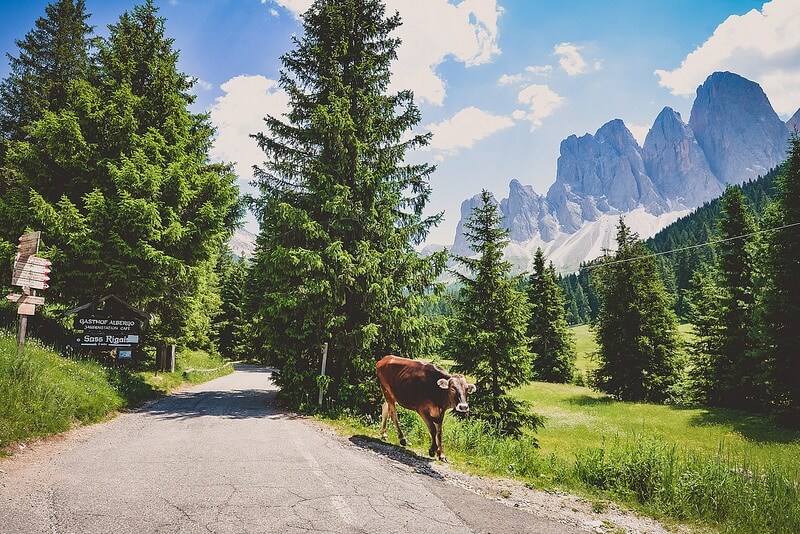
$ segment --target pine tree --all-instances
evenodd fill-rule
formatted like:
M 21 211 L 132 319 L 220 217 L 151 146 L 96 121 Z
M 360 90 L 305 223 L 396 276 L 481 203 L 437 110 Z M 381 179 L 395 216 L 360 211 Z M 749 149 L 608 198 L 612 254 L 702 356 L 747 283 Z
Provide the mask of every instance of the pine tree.
M 445 253 L 420 259 L 412 245 L 422 241 L 441 216 L 421 217 L 431 191 L 427 180 L 434 168 L 426 164 L 404 164 L 406 151 L 428 144 L 428 134 L 402 138 L 421 118 L 410 91 L 386 94 L 399 40 L 390 34 L 401 24 L 398 14 L 386 18 L 383 3 L 377 0 L 317 0 L 303 16 L 304 36 L 295 38 L 295 48 L 283 56 L 280 83 L 291 99 L 287 120 L 266 117 L 267 132 L 255 136 L 268 159 L 256 173 L 260 196 L 251 203 L 261 225 L 252 271 L 259 302 L 256 318 L 260 329 L 254 333 L 267 360 L 282 368 L 278 381 L 283 396 L 292 406 L 302 404 L 308 392 L 317 389 L 322 344 L 328 342 L 327 373 L 332 381 L 328 394 L 334 404 L 365 410 L 377 404 L 380 396 L 374 376 L 374 361 L 389 352 L 414 357 L 429 354 L 436 341 L 427 326 L 431 320 L 420 313 L 424 294 L 444 267 Z
M 721 291 L 720 333 L 721 341 L 720 352 L 713 363 L 711 396 L 709 400 L 712 404 L 737 408 L 757 408 L 763 397 L 758 387 L 762 374 L 759 363 L 754 354 L 755 344 L 753 337 L 754 323 L 754 302 L 752 274 L 752 248 L 747 238 L 740 238 L 753 233 L 755 226 L 740 187 L 728 187 L 722 198 L 722 216 L 719 223 L 721 241 L 717 246 L 717 269 L 720 279 L 718 286 Z
M 14 143 L 29 139 L 38 120 L 66 108 L 69 101 L 68 94 L 74 82 L 87 79 L 90 62 L 89 57 L 91 28 L 87 23 L 88 17 L 83 0 L 58 0 L 45 7 L 45 16 L 36 20 L 34 29 L 28 32 L 23 39 L 15 41 L 20 53 L 16 57 L 8 53 L 10 75 L 0 83 L 0 192 L 0 251 L 5 250 L 10 253 L 15 250 L 17 237 L 32 223 L 28 211 L 28 193 L 31 188 L 40 189 L 42 185 L 40 177 L 46 177 L 47 181 L 53 180 L 51 166 L 45 161 L 35 174 L 20 172 L 14 166 L 15 152 L 20 148 Z M 65 155 L 74 148 L 69 143 L 72 137 L 65 134 L 61 151 Z
M 690 361 L 688 368 L 689 385 L 691 400 L 711 405 L 718 396 L 719 387 L 717 382 L 719 362 L 722 358 L 724 340 L 722 314 L 723 289 L 719 284 L 720 276 L 715 267 L 709 266 L 695 271 L 688 294 L 688 318 L 694 329 L 694 339 L 689 343 L 688 350 Z
M 242 359 L 248 357 L 246 343 L 248 334 L 247 307 L 248 299 L 247 295 L 248 261 L 242 258 L 236 259 L 229 250 L 225 250 L 221 253 L 215 269 L 219 277 L 221 304 L 220 312 L 213 323 L 217 326 L 216 337 L 216 345 L 222 355 L 232 359 Z
M 108 38 L 97 41 L 99 52 L 88 79 L 71 83 L 65 109 L 47 113 L 30 128 L 30 138 L 10 144 L 8 161 L 16 173 L 27 176 L 33 185 L 30 197 L 31 211 L 45 237 L 46 252 L 58 268 L 53 270 L 50 295 L 65 305 L 74 305 L 111 293 L 156 316 L 151 332 L 156 340 L 208 346 L 210 319 L 220 304 L 213 269 L 218 253 L 242 213 L 230 166 L 210 163 L 208 157 L 213 131 L 206 116 L 189 113 L 191 80 L 177 69 L 178 54 L 165 34 L 165 20 L 157 16 L 157 9 L 150 0 L 110 25 Z
M 527 332 L 530 339 L 529 349 L 534 354 L 533 365 L 533 375 L 535 379 L 548 382 L 571 382 L 574 376 L 574 364 L 576 357 L 574 339 L 568 328 L 565 316 L 564 299 L 553 265 L 546 266 L 543 250 L 539 247 L 534 256 L 533 271 L 529 278 L 527 293 L 531 309 Z
M 668 398 L 670 388 L 674 381 L 674 363 L 679 347 L 676 318 L 669 298 L 657 270 L 653 255 L 620 217 L 617 234 L 618 251 L 612 256 L 607 256 L 597 269 L 593 277 L 602 307 L 592 326 L 598 346 L 599 367 L 593 373 L 593 383 L 599 389 L 623 400 L 642 401 L 662 401 Z
M 489 192 L 484 190 L 481 195 L 482 204 L 474 209 L 466 224 L 465 236 L 477 258 L 455 256 L 455 260 L 466 269 L 467 274 L 454 272 L 462 286 L 458 296 L 445 345 L 446 354 L 456 362 L 456 370 L 475 378 L 477 390 L 470 399 L 474 415 L 490 422 L 503 434 L 519 435 L 525 425 L 534 428 L 540 424 L 540 419 L 528 413 L 528 405 L 508 396 L 508 390 L 528 382 L 531 377 L 531 359 L 526 332 L 530 310 L 525 294 L 517 289 L 518 283 L 510 277 L 511 264 L 503 259 L 503 251 L 508 242 L 508 230 L 500 227 L 501 216 L 496 203 Z
M 789 156 L 777 181 L 778 189 L 773 227 L 778 228 L 770 237 L 768 246 L 771 263 L 771 274 L 765 301 L 765 310 L 767 345 L 767 356 L 772 365 L 773 401 L 779 414 L 789 424 L 800 426 L 800 244 L 796 225 L 800 220 L 800 138 L 795 133 L 790 140 Z
M 91 27 L 87 23 L 89 16 L 86 12 L 84 0 L 58 0 L 45 7 L 45 17 L 39 17 L 35 22 L 35 28 L 27 33 L 23 39 L 15 41 L 20 53 L 17 57 L 8 54 L 10 74 L 0 85 L 0 130 L 4 138 L 18 140 L 25 139 L 32 124 L 43 117 L 46 111 L 54 112 L 65 108 L 68 102 L 68 87 L 72 81 L 86 79 L 90 62 L 89 55 Z

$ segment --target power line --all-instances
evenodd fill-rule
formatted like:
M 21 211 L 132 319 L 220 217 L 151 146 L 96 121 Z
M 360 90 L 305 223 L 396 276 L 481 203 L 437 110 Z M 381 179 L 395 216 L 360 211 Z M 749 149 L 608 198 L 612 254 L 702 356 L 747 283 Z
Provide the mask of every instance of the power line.
M 630 258 L 605 262 L 593 265 L 587 265 L 586 268 L 588 270 L 620 263 L 630 262 L 649 257 L 660 256 L 678 252 L 717 244 L 735 240 L 753 236 L 768 232 L 776 231 L 800 225 L 800 222 L 795 222 L 777 227 L 759 230 L 745 234 L 707 242 L 674 249 Z

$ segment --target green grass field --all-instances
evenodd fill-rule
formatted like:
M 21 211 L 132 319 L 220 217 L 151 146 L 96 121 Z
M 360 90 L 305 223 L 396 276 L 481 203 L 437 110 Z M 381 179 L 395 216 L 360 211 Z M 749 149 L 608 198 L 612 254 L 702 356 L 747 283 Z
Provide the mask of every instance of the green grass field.
M 545 426 L 535 436 L 540 448 L 534 447 L 531 439 L 512 440 L 487 437 L 480 424 L 460 421 L 448 415 L 444 427 L 443 446 L 451 462 L 459 468 L 479 474 L 514 477 L 541 489 L 563 489 L 595 498 L 614 500 L 669 522 L 687 523 L 695 527 L 731 532 L 800 532 L 800 431 L 781 429 L 765 416 L 729 410 L 619 402 L 586 387 L 534 382 L 515 390 L 514 395 L 530 402 L 535 412 L 546 417 Z M 421 456 L 426 456 L 429 437 L 418 415 L 403 410 L 401 417 L 406 436 L 411 440 L 411 450 Z M 577 367 L 585 374 L 596 365 L 589 355 L 597 349 L 588 326 L 574 328 L 578 352 Z M 351 419 L 331 420 L 344 434 L 364 434 L 379 439 L 378 422 Z M 390 424 L 388 441 L 397 444 L 396 435 Z M 685 325 L 680 330 L 685 337 L 692 334 Z

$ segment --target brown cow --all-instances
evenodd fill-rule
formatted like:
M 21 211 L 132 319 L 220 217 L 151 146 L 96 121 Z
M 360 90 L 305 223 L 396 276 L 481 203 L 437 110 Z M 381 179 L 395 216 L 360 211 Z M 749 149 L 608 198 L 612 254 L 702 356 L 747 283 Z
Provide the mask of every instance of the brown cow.
M 477 386 L 468 383 L 462 374 L 451 375 L 435 365 L 389 355 L 381 359 L 376 365 L 376 372 L 385 400 L 382 410 L 382 439 L 386 439 L 387 416 L 390 415 L 397 429 L 400 444 L 406 446 L 407 442 L 399 424 L 395 403 L 398 403 L 405 408 L 416 411 L 422 418 L 430 432 L 431 437 L 430 456 L 437 455 L 440 460 L 446 461 L 442 448 L 442 425 L 445 411 L 452 408 L 459 412 L 468 412 L 467 395 L 474 392 Z

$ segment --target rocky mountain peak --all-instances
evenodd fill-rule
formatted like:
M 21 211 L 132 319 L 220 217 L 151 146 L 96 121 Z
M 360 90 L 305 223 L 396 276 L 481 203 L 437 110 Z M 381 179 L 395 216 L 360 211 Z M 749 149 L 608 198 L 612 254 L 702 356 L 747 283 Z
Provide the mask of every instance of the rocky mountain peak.
M 800 135 L 800 109 L 798 109 L 792 117 L 788 120 L 786 124 L 789 131 L 798 135 Z
M 692 208 L 720 195 L 724 188 L 711 171 L 708 162 L 691 129 L 682 121 L 681 114 L 666 106 L 657 117 L 645 140 L 642 152 L 645 169 L 655 188 L 669 202 L 671 209 L 681 209 Z
M 714 72 L 698 89 L 692 109 L 689 124 L 708 161 L 710 169 L 723 184 L 738 184 L 764 174 L 784 160 L 786 154 L 789 131 L 773 109 L 766 95 L 758 84 L 731 72 Z
M 601 213 L 621 213 L 643 206 L 656 215 L 669 207 L 654 189 L 650 178 L 646 175 L 640 147 L 622 120 L 616 119 L 603 125 L 594 136 L 587 134 L 581 137 L 570 136 L 561 143 L 561 154 L 558 160 L 556 181 L 547 193 L 547 200 L 555 210 L 557 218 L 565 232 L 572 232 L 578 229 L 584 221 L 596 220 Z

